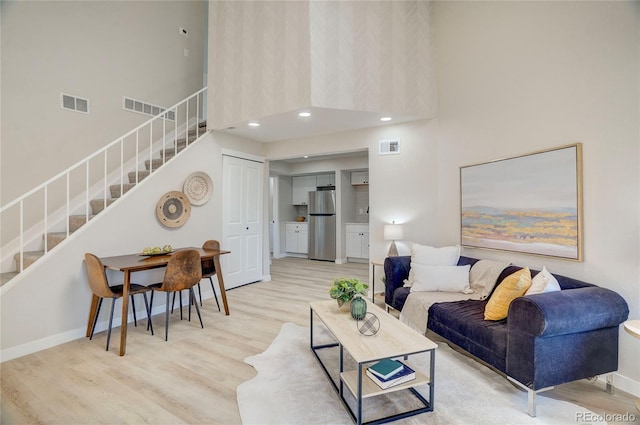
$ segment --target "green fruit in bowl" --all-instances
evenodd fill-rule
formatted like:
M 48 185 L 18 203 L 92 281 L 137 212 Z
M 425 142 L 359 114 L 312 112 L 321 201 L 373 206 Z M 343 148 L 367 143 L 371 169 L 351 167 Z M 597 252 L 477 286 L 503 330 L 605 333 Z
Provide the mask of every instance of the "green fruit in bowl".
M 163 248 L 159 247 L 146 247 L 142 250 L 143 255 L 155 255 L 160 254 L 167 253 L 172 251 L 172 249 L 169 245 L 165 245 Z

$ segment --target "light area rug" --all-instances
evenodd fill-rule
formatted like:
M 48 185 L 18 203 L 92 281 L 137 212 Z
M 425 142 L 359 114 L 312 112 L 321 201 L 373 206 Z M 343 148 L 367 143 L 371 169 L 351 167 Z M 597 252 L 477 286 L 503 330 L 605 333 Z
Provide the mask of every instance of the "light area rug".
M 245 362 L 257 369 L 257 376 L 237 387 L 237 399 L 242 423 L 246 425 L 261 424 L 353 424 L 351 418 L 309 348 L 309 328 L 290 323 L 285 323 L 271 345 L 263 353 L 246 358 Z M 527 403 L 527 394 L 487 367 L 453 350 L 447 344 L 439 343 L 435 359 L 435 384 L 434 411 L 392 422 L 396 424 L 562 424 L 599 424 L 604 422 L 587 422 L 583 418 L 599 418 L 594 413 L 574 404 L 541 396 L 537 396 L 537 417 L 533 418 L 526 413 Z M 371 397 L 364 400 L 363 407 L 365 421 L 395 413 L 392 409 L 405 408 L 416 399 L 409 391 L 397 391 L 388 396 Z M 409 357 L 412 363 L 428 375 L 428 353 Z M 330 341 L 331 337 L 325 329 L 314 327 L 314 342 Z M 330 368 L 332 357 L 336 357 L 332 365 L 338 368 L 338 349 L 324 349 Z M 428 385 L 417 388 L 428 399 Z M 345 366 L 350 361 L 345 353 Z M 353 406 L 353 399 L 348 402 Z

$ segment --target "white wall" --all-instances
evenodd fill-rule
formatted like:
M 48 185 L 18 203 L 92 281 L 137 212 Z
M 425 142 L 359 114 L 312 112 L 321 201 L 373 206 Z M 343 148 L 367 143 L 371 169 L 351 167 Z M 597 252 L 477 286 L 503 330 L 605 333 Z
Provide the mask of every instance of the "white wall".
M 2 124 L 1 129 L 0 189 L 2 205 L 7 203 L 120 136 L 150 117 L 123 110 L 123 95 L 156 105 L 168 107 L 202 88 L 205 1 L 129 1 L 123 2 L 101 1 L 1 1 Z M 60 92 L 89 99 L 90 114 L 71 112 L 60 107 Z M 188 38 L 179 34 L 179 26 L 188 29 Z M 189 49 L 189 57 L 183 56 L 184 49 Z

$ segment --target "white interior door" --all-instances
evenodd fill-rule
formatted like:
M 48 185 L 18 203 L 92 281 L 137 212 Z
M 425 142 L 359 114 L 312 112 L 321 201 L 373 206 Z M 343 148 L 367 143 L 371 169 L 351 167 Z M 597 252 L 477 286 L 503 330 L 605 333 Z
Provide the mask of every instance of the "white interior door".
M 263 204 L 263 163 L 225 155 L 223 155 L 223 249 L 230 250 L 230 254 L 223 255 L 223 270 L 226 290 L 231 288 L 261 280 L 263 276 L 262 264 Z

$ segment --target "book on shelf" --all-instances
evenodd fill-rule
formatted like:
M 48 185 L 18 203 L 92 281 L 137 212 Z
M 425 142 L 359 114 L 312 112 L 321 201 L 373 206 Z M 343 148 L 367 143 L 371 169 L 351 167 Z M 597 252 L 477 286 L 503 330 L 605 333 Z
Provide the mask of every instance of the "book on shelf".
M 371 372 L 377 376 L 382 379 L 386 379 L 394 375 L 402 370 L 404 365 L 400 361 L 392 359 L 384 359 L 368 367 Z
M 376 383 L 380 388 L 385 389 L 416 379 L 416 375 L 415 371 L 405 364 L 401 363 L 402 369 L 395 374 L 385 379 L 379 377 L 370 370 L 372 368 L 367 368 L 366 373 L 372 381 Z

